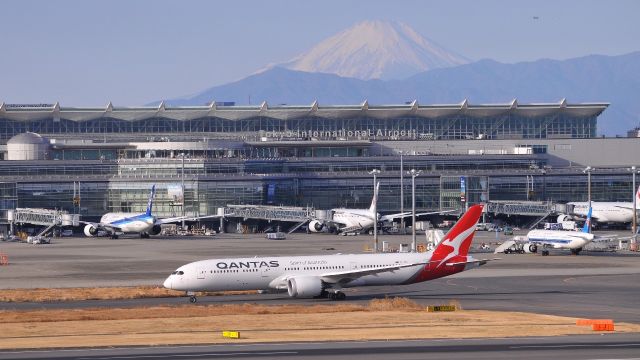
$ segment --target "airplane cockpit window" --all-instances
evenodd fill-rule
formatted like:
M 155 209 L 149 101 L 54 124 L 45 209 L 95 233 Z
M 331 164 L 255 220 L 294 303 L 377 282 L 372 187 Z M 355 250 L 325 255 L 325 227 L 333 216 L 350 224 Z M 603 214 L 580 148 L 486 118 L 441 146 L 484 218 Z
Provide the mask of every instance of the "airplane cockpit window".
M 182 271 L 177 271 L 177 275 L 184 275 L 184 272 Z

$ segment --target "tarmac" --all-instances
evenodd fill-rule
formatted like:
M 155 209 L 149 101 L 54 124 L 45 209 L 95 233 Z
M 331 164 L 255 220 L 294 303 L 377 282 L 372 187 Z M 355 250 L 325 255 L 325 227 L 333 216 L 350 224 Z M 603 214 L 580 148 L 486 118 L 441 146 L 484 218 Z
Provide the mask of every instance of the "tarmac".
M 334 342 L 245 344 L 135 347 L 118 347 L 83 349 L 72 349 L 0 351 L 0 359 L 49 359 L 70 360 L 143 359 L 147 360 L 175 358 L 200 359 L 314 359 L 323 358 L 356 360 L 393 359 L 403 360 L 432 358 L 443 359 L 590 359 L 635 359 L 640 349 L 637 334 L 607 334 L 606 336 L 596 335 L 582 335 L 576 336 L 484 339 L 450 339 L 387 341 L 360 341 Z
M 616 252 L 584 251 L 577 257 L 566 252 L 558 251 L 544 257 L 537 254 L 499 254 L 476 252 L 472 255 L 477 258 L 501 258 L 480 268 L 420 284 L 389 287 L 368 287 L 347 289 L 348 301 L 359 303 L 387 296 L 403 296 L 424 304 L 441 304 L 456 300 L 466 309 L 520 311 L 579 317 L 612 318 L 617 321 L 640 323 L 640 288 L 637 284 L 640 279 L 640 253 L 621 251 Z M 15 242 L 0 243 L 0 251 L 9 255 L 9 265 L 0 267 L 0 288 L 98 287 L 146 285 L 160 285 L 174 269 L 188 262 L 210 258 L 273 255 L 359 253 L 372 246 L 373 237 L 368 235 L 350 236 L 299 233 L 288 235 L 285 240 L 268 240 L 261 234 L 221 234 L 211 237 L 154 237 L 150 239 L 141 239 L 133 237 L 114 240 L 107 238 L 57 238 L 50 244 L 35 245 Z M 149 299 L 40 303 L 0 303 L 0 309 L 69 308 L 102 306 L 115 307 L 145 306 L 186 303 L 186 298 Z M 316 303 L 318 299 L 291 299 L 285 294 L 256 294 L 199 298 L 199 304 L 256 302 L 269 304 L 302 303 Z M 473 247 L 476 251 L 482 245 L 510 238 L 500 234 L 477 232 Z M 400 244 L 411 242 L 411 235 L 381 235 L 378 241 L 387 241 L 391 248 L 398 248 Z M 417 237 L 418 243 L 425 242 L 423 233 Z

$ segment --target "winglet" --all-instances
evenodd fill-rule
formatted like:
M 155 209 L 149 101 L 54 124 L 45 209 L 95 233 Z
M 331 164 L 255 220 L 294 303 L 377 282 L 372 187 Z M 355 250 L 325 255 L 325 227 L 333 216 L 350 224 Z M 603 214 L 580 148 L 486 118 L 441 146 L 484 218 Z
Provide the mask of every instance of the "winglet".
M 592 208 L 590 207 L 588 211 L 587 218 L 585 222 L 583 227 L 582 232 L 586 233 L 590 233 L 591 223 L 592 212 Z
M 155 194 L 155 184 L 154 184 L 151 189 L 151 192 L 148 201 L 148 205 L 146 211 L 146 215 L 151 215 L 152 209 L 153 201 Z

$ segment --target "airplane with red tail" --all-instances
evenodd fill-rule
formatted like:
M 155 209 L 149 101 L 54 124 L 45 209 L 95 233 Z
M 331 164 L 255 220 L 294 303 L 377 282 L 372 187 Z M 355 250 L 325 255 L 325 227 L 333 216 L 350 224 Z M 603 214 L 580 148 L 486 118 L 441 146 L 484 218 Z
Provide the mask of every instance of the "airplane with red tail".
M 482 213 L 482 204 L 470 207 L 433 250 L 423 253 L 336 254 L 332 255 L 211 259 L 193 262 L 179 267 L 164 281 L 164 286 L 169 289 L 185 291 L 192 302 L 197 302 L 194 292 L 201 291 L 256 290 L 277 291 L 287 291 L 288 295 L 295 298 L 328 298 L 334 300 L 343 300 L 346 296 L 340 289 L 355 287 L 398 285 L 418 283 L 451 275 L 485 265 L 489 260 L 475 259 L 468 254 L 474 235 L 477 223 Z

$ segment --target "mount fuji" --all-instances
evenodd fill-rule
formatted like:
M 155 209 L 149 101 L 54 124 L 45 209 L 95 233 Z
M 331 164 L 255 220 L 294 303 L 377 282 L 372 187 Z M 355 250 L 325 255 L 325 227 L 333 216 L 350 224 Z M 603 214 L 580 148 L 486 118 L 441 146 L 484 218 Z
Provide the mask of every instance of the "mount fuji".
M 450 51 L 421 35 L 404 23 L 378 20 L 361 22 L 321 42 L 306 52 L 287 62 L 275 65 L 288 69 L 298 71 L 334 74 L 343 77 L 357 78 L 362 80 L 379 79 L 385 80 L 405 78 L 412 75 L 429 70 L 460 65 L 470 62 L 466 58 Z

